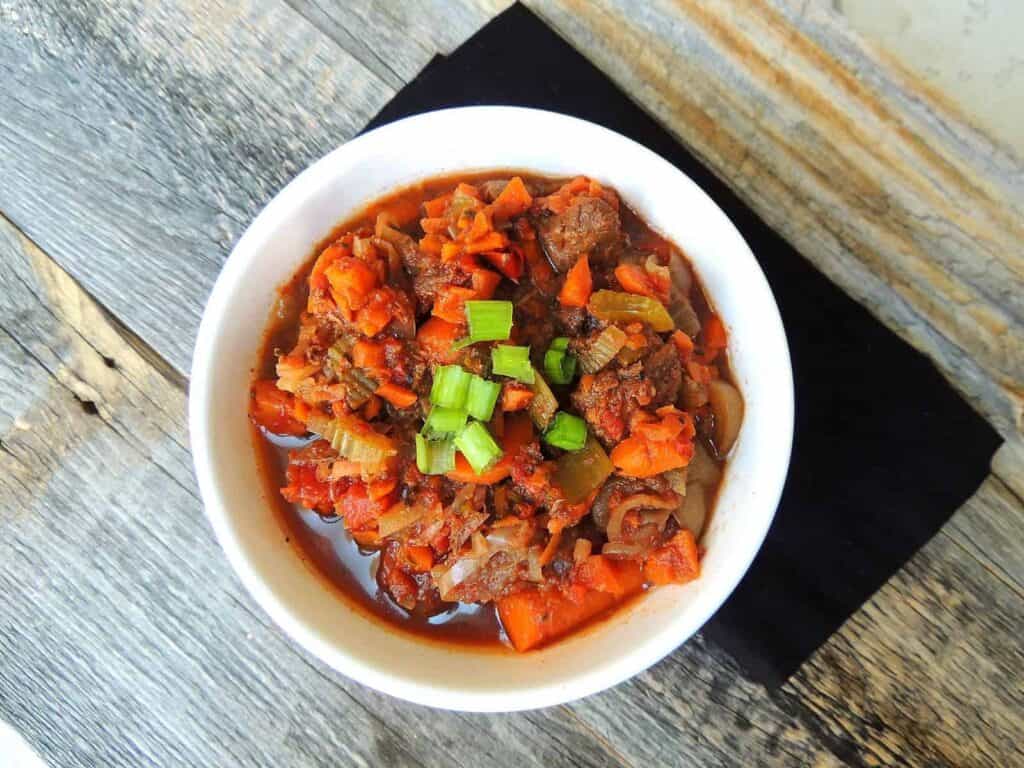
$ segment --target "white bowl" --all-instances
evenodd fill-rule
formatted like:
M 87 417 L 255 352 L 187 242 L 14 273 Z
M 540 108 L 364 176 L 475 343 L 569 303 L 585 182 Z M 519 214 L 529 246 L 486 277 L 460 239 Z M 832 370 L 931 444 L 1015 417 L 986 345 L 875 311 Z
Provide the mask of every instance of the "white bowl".
M 343 145 L 303 172 L 273 199 L 243 235 L 224 266 L 204 312 L 193 359 L 189 411 L 192 451 L 207 515 L 231 563 L 252 596 L 292 638 L 339 672 L 380 691 L 428 706 L 471 711 L 509 711 L 555 705 L 608 688 L 648 668 L 693 635 L 721 605 L 749 567 L 772 521 L 787 471 L 793 430 L 793 391 L 788 349 L 779 313 L 763 273 L 737 230 L 705 193 L 675 167 L 641 145 L 596 125 L 555 113 L 509 107 L 473 107 L 422 114 L 382 127 Z M 705 540 L 702 578 L 690 584 L 657 588 L 598 626 L 542 650 L 521 655 L 457 647 L 422 640 L 367 617 L 325 587 L 286 539 L 266 500 L 256 466 L 247 419 L 248 389 L 261 335 L 278 286 L 288 279 L 336 224 L 382 194 L 416 180 L 457 171 L 512 168 L 552 175 L 588 175 L 612 186 L 653 227 L 684 249 L 729 329 L 732 367 L 745 399 L 746 415 Z

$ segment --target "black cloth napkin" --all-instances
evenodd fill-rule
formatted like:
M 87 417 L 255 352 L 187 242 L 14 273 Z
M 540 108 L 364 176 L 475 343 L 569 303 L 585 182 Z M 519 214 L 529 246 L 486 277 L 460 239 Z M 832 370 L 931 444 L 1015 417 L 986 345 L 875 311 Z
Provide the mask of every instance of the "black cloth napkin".
M 483 104 L 528 106 L 570 114 L 606 126 L 649 147 L 694 179 L 734 221 L 763 267 L 779 305 L 790 344 L 796 389 L 796 429 L 791 468 L 776 520 L 756 561 L 735 592 L 703 630 L 704 636 L 728 651 L 754 679 L 770 687 L 779 685 L 935 533 L 987 476 L 989 459 L 999 444 L 997 433 L 952 390 L 928 359 L 898 338 L 828 280 L 752 212 L 725 185 L 583 57 L 528 10 L 517 4 L 494 19 L 449 57 L 437 57 L 370 122 L 368 129 L 417 113 L 448 107 Z

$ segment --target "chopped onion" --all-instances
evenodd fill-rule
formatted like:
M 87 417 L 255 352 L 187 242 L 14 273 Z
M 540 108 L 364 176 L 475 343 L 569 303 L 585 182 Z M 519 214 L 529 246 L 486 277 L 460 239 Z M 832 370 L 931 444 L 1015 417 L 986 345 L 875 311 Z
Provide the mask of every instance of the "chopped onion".
M 698 539 L 706 523 L 707 511 L 706 489 L 701 485 L 692 482 L 680 507 L 672 513 L 680 527 L 689 529 Z
M 659 532 L 663 530 L 668 519 L 673 514 L 674 510 L 648 511 L 642 512 L 642 517 L 645 526 L 652 525 L 656 527 Z
M 593 341 L 588 343 L 578 351 L 579 364 L 583 374 L 592 374 L 597 372 L 610 362 L 622 348 L 626 342 L 627 334 L 616 326 L 608 326 Z
M 685 496 L 687 481 L 689 470 L 692 465 L 692 459 L 691 464 L 686 467 L 673 469 L 666 471 L 663 475 L 666 480 L 673 491 L 681 496 Z
M 542 582 L 544 579 L 541 562 L 541 553 L 539 547 L 530 547 L 527 556 L 528 573 L 527 577 L 529 581 Z
M 701 441 L 697 439 L 694 443 L 694 454 L 686 469 L 686 481 L 690 484 L 694 483 L 706 486 L 712 486 L 718 483 L 722 472 L 721 467 L 712 457 Z
M 442 600 L 450 601 L 456 588 L 473 576 L 482 564 L 477 558 L 468 555 L 459 558 L 447 569 L 438 576 L 436 570 L 431 572 L 435 577 L 435 581 Z
M 488 544 L 492 550 L 524 550 L 533 534 L 529 525 L 525 523 L 517 523 L 494 528 L 487 534 L 486 539 Z
M 488 540 L 478 531 L 474 531 L 471 536 L 472 553 L 474 557 L 481 558 L 488 554 L 489 550 Z
M 377 254 L 374 246 L 369 237 L 355 237 L 353 241 L 353 252 L 356 257 L 367 262 L 374 260 Z
M 385 513 L 378 518 L 378 532 L 381 537 L 386 537 L 392 534 L 410 526 L 420 520 L 426 511 L 419 507 L 412 507 L 400 502 L 392 507 Z
M 708 383 L 708 398 L 714 417 L 713 439 L 719 455 L 724 456 L 729 453 L 737 438 L 743 417 L 744 406 L 742 397 L 735 387 L 721 379 L 715 379 Z
M 587 559 L 591 554 L 593 545 L 590 539 L 581 538 L 576 540 L 573 551 L 573 558 L 575 563 L 580 563 Z
M 602 554 L 613 556 L 626 557 L 631 557 L 643 553 L 646 547 L 640 544 L 627 544 L 619 542 L 607 542 L 602 548 Z
M 637 493 L 626 498 L 610 509 L 606 533 L 609 541 L 617 541 L 621 538 L 622 526 L 625 516 L 629 512 L 636 509 L 655 510 L 664 510 L 669 511 L 677 508 L 677 502 L 653 494 Z

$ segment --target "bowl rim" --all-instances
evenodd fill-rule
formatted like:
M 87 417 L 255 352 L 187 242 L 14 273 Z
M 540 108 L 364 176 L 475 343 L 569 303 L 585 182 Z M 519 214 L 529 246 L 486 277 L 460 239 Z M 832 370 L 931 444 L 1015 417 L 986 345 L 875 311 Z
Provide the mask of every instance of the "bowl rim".
M 384 693 L 422 705 L 465 711 L 494 712 L 533 709 L 572 701 L 613 686 L 652 666 L 685 642 L 706 623 L 735 590 L 761 548 L 775 516 L 789 468 L 794 426 L 794 392 L 788 343 L 775 298 L 761 268 L 741 233 L 713 199 L 683 171 L 645 146 L 601 125 L 560 113 L 530 108 L 494 105 L 450 108 L 418 114 L 382 126 L 345 142 L 302 171 L 271 199 L 242 234 L 223 266 L 208 299 L 198 331 L 190 373 L 188 417 L 193 460 L 205 513 L 232 567 L 251 596 L 292 639 L 345 676 Z M 477 118 L 563 121 L 594 133 L 634 153 L 640 153 L 665 166 L 721 216 L 735 247 L 751 269 L 750 275 L 768 295 L 773 315 L 762 319 L 786 356 L 779 366 L 781 401 L 773 402 L 783 432 L 777 436 L 781 471 L 762 480 L 763 504 L 771 511 L 763 516 L 760 527 L 749 534 L 750 547 L 726 578 L 718 581 L 718 593 L 692 622 L 696 629 L 683 637 L 663 630 L 643 646 L 643 653 L 624 654 L 622 658 L 595 664 L 595 669 L 559 684 L 538 686 L 520 691 L 465 690 L 456 686 L 412 681 L 366 663 L 324 637 L 317 627 L 305 621 L 268 585 L 247 554 L 230 521 L 231 517 L 214 473 L 207 424 L 213 407 L 211 395 L 216 331 L 229 306 L 229 298 L 265 240 L 324 185 L 378 146 L 415 130 L 429 120 Z M 351 212 L 340 211 L 338 222 Z

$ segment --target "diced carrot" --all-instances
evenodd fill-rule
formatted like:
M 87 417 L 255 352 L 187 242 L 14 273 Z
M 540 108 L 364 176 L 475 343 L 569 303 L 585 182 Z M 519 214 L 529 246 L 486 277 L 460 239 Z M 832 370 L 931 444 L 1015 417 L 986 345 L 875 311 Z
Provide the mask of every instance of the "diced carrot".
M 429 217 L 420 220 L 420 226 L 425 234 L 446 234 L 448 230 L 448 219 L 441 217 Z
M 294 416 L 299 422 L 307 423 L 313 408 L 300 398 L 295 398 L 294 403 Z
M 554 270 L 547 258 L 543 254 L 537 241 L 535 231 L 528 223 L 523 227 L 516 227 L 520 232 L 521 239 L 517 244 L 533 282 L 544 295 L 549 296 L 553 295 L 557 289 L 557 282 Z M 521 218 L 516 223 L 526 222 L 526 218 Z
M 490 215 L 486 211 L 482 210 L 475 214 L 472 224 L 465 234 L 465 240 L 472 242 L 480 239 L 492 231 L 493 227 Z
M 727 345 L 727 333 L 723 323 L 718 315 L 712 314 L 705 321 L 701 330 L 701 334 L 704 350 L 699 362 L 709 363 L 715 359 L 721 350 L 725 349 Z
M 351 257 L 342 257 L 326 268 L 324 275 L 328 281 L 331 294 L 335 301 L 340 306 L 353 311 L 361 309 L 366 303 L 370 292 L 377 286 L 377 275 L 364 261 Z
M 309 283 L 311 288 L 316 288 L 320 290 L 327 290 L 329 286 L 324 273 L 327 268 L 336 261 L 346 255 L 348 251 L 340 245 L 333 244 L 324 249 L 318 257 L 310 274 Z
M 489 251 L 481 253 L 480 255 L 499 270 L 503 275 L 514 281 L 518 281 L 522 275 L 524 258 L 520 250 L 516 244 L 512 244 L 509 251 Z
M 621 264 L 615 268 L 614 273 L 616 279 L 624 290 L 630 293 L 643 295 L 653 298 L 657 298 L 656 292 L 646 271 L 640 266 L 633 264 Z
M 452 344 L 462 336 L 462 326 L 451 323 L 439 317 L 432 317 L 419 327 L 416 338 L 419 344 L 434 360 L 444 363 L 451 362 L 458 354 L 452 351 Z
M 442 246 L 448 239 L 436 234 L 426 234 L 419 242 L 419 248 L 422 252 L 433 255 L 440 256 L 442 251 Z
M 628 585 L 623 582 L 615 561 L 605 555 L 591 555 L 577 567 L 574 579 L 587 588 L 619 596 L 624 594 Z
M 699 383 L 708 383 L 717 377 L 717 369 L 710 365 L 706 365 L 691 359 L 686 362 L 686 368 L 689 375 L 693 380 Z
M 303 435 L 307 432 L 305 424 L 296 417 L 296 398 L 290 393 L 278 389 L 274 380 L 267 379 L 254 382 L 251 392 L 250 417 L 255 423 L 276 434 Z
M 351 536 L 359 546 L 369 549 L 376 548 L 380 542 L 380 536 L 376 530 L 367 530 L 365 531 L 352 531 Z
M 642 578 L 638 564 L 632 561 L 617 561 L 611 564 L 615 569 L 623 590 L 621 596 L 606 592 L 592 590 L 584 592 L 580 600 L 576 601 L 556 590 L 529 589 L 497 600 L 498 613 L 504 628 L 515 649 L 521 652 L 533 649 L 562 636 L 606 611 L 626 597 L 638 593 L 642 588 Z
M 386 477 L 381 479 L 372 481 L 367 484 L 367 491 L 369 498 L 376 501 L 385 497 L 392 493 L 395 489 L 397 485 L 397 477 Z
M 684 583 L 697 579 L 700 574 L 700 559 L 695 537 L 689 529 L 683 528 L 666 544 L 650 554 L 645 562 L 643 571 L 645 579 L 652 584 Z
M 423 203 L 423 209 L 427 217 L 435 218 L 443 216 L 452 197 L 452 193 L 448 193 L 437 198 L 432 199 Z
M 383 344 L 362 339 L 353 346 L 352 353 L 352 359 L 353 363 L 356 367 L 373 370 L 385 367 L 385 350 Z
M 441 247 L 440 257 L 443 262 L 449 262 L 458 257 L 461 252 L 463 247 L 460 243 L 452 242 L 445 242 Z
M 633 477 L 650 477 L 672 469 L 684 467 L 689 463 L 693 453 L 693 446 L 691 441 L 683 439 L 674 440 L 654 441 L 637 434 L 622 441 L 612 450 L 610 457 L 612 462 L 621 473 Z
M 558 296 L 558 300 L 562 305 L 572 307 L 586 307 L 592 291 L 592 280 L 588 256 L 584 255 L 573 266 L 566 275 L 565 281 Z
M 356 327 L 363 335 L 371 337 L 381 332 L 390 322 L 393 316 L 392 298 L 388 288 L 373 291 L 365 306 L 356 315 Z
M 633 428 L 634 434 L 641 436 L 650 441 L 656 441 L 671 440 L 684 433 L 686 438 L 692 438 L 694 433 L 692 421 L 684 414 L 666 413 L 657 421 L 653 420 L 637 424 Z
M 391 501 L 388 495 L 375 499 L 370 497 L 366 484 L 357 481 L 351 485 L 335 504 L 335 511 L 345 519 L 346 528 L 351 531 L 369 530 L 375 528 L 377 518 L 391 506 Z
M 428 546 L 424 546 L 406 545 L 404 549 L 407 560 L 415 571 L 421 573 L 428 571 L 433 566 L 434 560 L 433 550 Z
M 688 361 L 694 350 L 694 345 L 692 339 L 681 330 L 677 330 L 671 335 L 671 340 L 679 350 L 681 358 L 684 363 Z
M 471 274 L 472 287 L 477 299 L 488 299 L 492 298 L 501 280 L 501 275 L 489 270 L 479 268 L 473 270 Z
M 384 382 L 377 387 L 375 394 L 386 400 L 393 405 L 399 408 L 407 408 L 413 405 L 418 401 L 418 397 L 415 392 L 403 386 L 390 382 Z
M 466 324 L 465 301 L 476 298 L 474 289 L 448 285 L 439 290 L 432 309 L 432 315 L 439 317 L 450 323 L 459 324 Z
M 532 204 L 533 200 L 521 178 L 517 175 L 508 182 L 491 205 L 490 209 L 494 218 L 503 219 L 508 219 L 526 212 Z
M 648 345 L 648 341 L 643 333 L 634 333 L 628 335 L 625 342 L 625 346 L 633 350 L 638 350 L 643 349 Z
M 508 246 L 508 239 L 502 232 L 492 231 L 484 236 L 464 246 L 464 252 L 470 254 L 482 253 L 486 251 L 494 251 L 503 249 Z
M 508 383 L 503 386 L 501 401 L 501 410 L 509 412 L 519 411 L 528 407 L 534 396 L 534 392 L 526 386 L 516 384 Z
M 371 396 L 362 408 L 363 416 L 366 420 L 372 420 L 379 414 L 382 408 L 382 399 L 376 396 Z
M 460 482 L 484 485 L 493 485 L 509 476 L 516 455 L 520 448 L 533 440 L 533 429 L 532 422 L 527 414 L 519 413 L 505 420 L 504 432 L 499 442 L 504 454 L 496 465 L 482 474 L 477 475 L 461 453 L 455 454 L 456 468 L 446 474 L 447 478 Z

